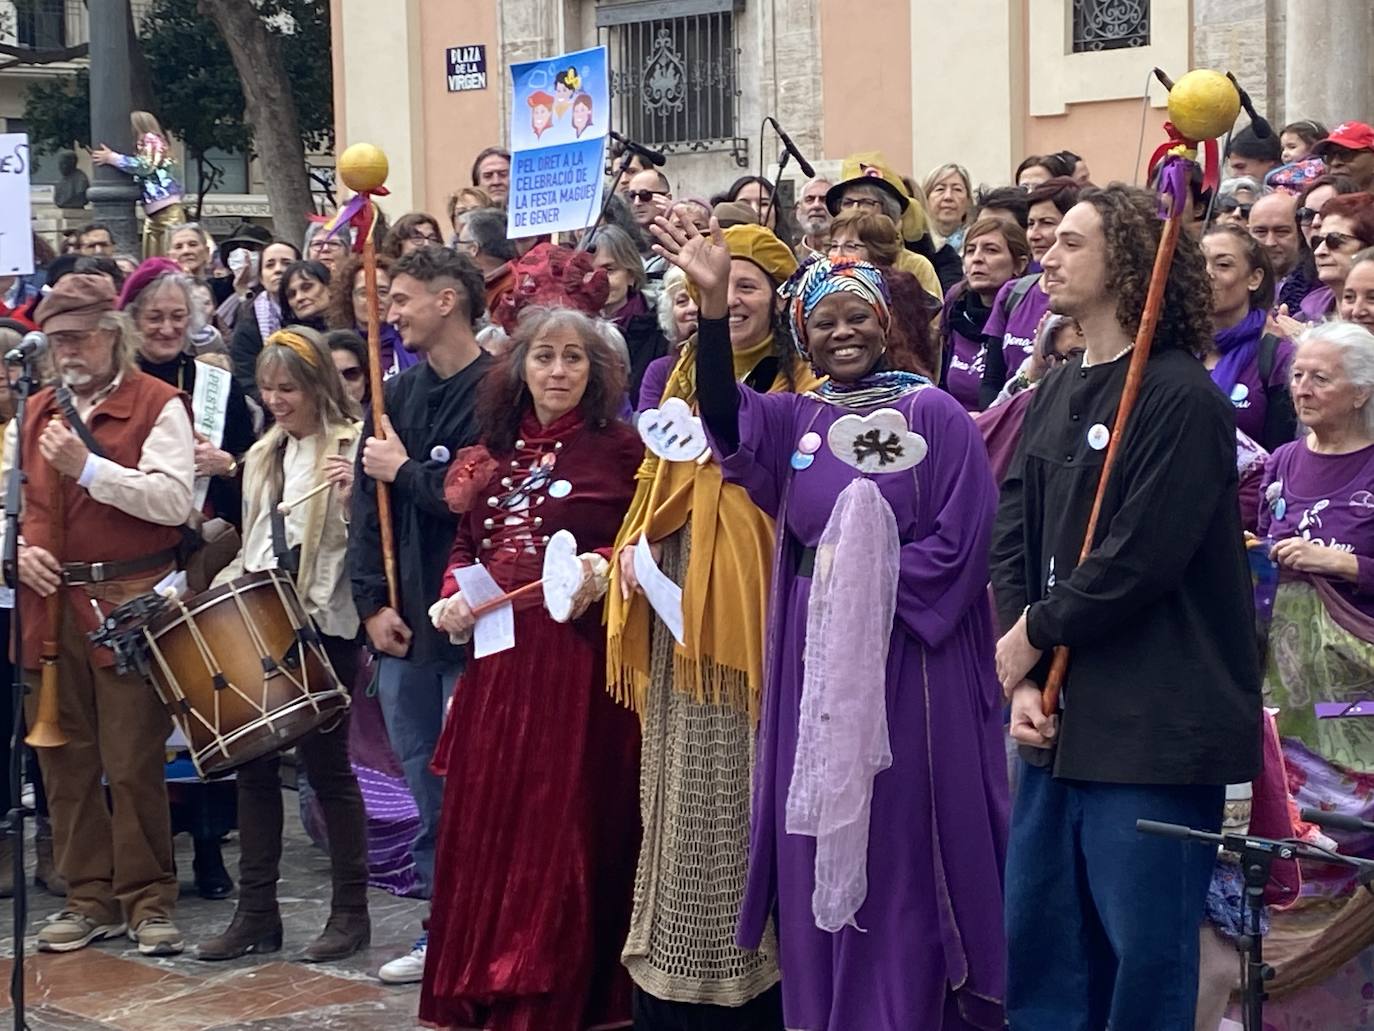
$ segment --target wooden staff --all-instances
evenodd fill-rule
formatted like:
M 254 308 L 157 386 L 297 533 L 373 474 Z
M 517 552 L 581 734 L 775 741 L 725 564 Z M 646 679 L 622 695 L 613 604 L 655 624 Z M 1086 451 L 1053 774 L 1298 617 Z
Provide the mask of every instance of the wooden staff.
M 1137 400 L 1162 307 L 1168 278 L 1181 228 L 1183 205 L 1173 198 L 1174 202 L 1159 242 L 1146 299 L 1120 401 L 1113 423 L 1108 447 L 1100 473 L 1095 496 L 1079 557 L 1080 564 L 1087 559 L 1092 549 L 1106 489 L 1130 415 Z M 1069 661 L 1069 648 L 1057 645 L 1042 695 L 1042 712 L 1047 716 L 1056 713 Z
M 368 364 L 374 435 L 383 440 L 386 436 L 383 426 L 385 414 L 380 353 L 380 313 L 377 286 L 376 256 L 372 230 L 375 224 L 375 210 L 369 218 L 365 232 L 363 256 L 368 314 Z M 375 484 L 384 569 L 390 607 L 397 612 L 401 611 L 389 487 L 388 483 L 377 481 Z
M 47 631 L 42 642 L 40 687 L 35 721 L 24 742 L 33 747 L 59 747 L 68 744 L 68 738 L 60 727 L 58 685 L 59 638 L 62 624 L 62 591 L 60 586 L 46 598 Z M 60 561 L 65 549 L 65 521 L 62 475 L 53 468 L 54 478 L 49 498 L 52 553 Z M 53 421 L 59 421 L 60 417 L 54 414 Z

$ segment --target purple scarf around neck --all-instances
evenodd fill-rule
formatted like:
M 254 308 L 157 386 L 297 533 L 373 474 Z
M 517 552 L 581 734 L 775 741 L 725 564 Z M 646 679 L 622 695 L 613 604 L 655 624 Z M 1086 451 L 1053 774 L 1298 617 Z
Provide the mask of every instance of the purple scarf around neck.
M 1217 364 L 1211 371 L 1212 379 L 1228 398 L 1241 374 L 1250 363 L 1256 360 L 1259 342 L 1262 337 L 1267 313 L 1261 309 L 1251 309 L 1242 321 L 1231 327 L 1217 331 L 1214 335 L 1214 344 L 1221 357 Z

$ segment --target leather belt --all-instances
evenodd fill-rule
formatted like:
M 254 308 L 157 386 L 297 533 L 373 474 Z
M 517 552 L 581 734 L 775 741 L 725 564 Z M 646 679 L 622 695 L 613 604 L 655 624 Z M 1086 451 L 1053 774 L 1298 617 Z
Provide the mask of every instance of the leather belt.
M 152 571 L 166 565 L 174 563 L 177 553 L 175 549 L 167 549 L 136 559 L 87 563 L 64 563 L 62 567 L 62 579 L 66 586 L 105 582 Z

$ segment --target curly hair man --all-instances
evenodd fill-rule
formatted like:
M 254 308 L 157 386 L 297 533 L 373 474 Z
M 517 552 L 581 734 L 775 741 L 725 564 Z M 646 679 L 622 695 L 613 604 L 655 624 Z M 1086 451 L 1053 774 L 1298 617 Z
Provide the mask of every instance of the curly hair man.
M 1076 319 L 1087 350 L 1050 374 L 1040 389 L 1003 489 L 993 544 L 992 575 L 1004 635 L 997 648 L 998 675 L 1012 702 L 1012 735 L 1023 747 L 1007 864 L 1008 1016 L 1015 1031 L 1112 1026 L 1113 1031 L 1161 1031 L 1193 1026 L 1198 976 L 1198 933 L 1215 855 L 1189 842 L 1136 833 L 1138 817 L 1218 831 L 1227 784 L 1250 781 L 1259 765 L 1260 677 L 1253 634 L 1253 611 L 1237 501 L 1234 412 L 1196 357 L 1210 337 L 1209 286 L 1199 246 L 1185 236 L 1171 269 L 1153 349 L 1107 487 L 1093 547 L 1081 562 L 1080 547 L 1126 375 L 1162 227 L 1152 193 L 1117 185 L 1085 192 L 1061 223 L 1042 264 L 1051 310 Z M 1072 648 L 1062 711 L 1044 716 L 1041 693 L 1054 647 Z

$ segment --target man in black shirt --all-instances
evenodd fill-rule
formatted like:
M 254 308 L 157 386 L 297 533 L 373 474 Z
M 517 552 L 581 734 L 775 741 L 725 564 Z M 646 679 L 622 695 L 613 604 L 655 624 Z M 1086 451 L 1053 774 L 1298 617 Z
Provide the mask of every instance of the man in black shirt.
M 432 882 L 443 783 L 428 769 L 449 697 L 461 668 L 464 653 L 431 625 L 426 611 L 438 597 L 458 519 L 445 504 L 444 479 L 453 456 L 479 438 L 475 409 L 478 385 L 493 361 L 477 345 L 473 330 L 483 311 L 483 277 L 470 258 L 440 247 L 425 247 L 402 258 L 392 271 L 389 320 L 399 329 L 404 346 L 425 359 L 386 383 L 384 438 L 372 437 L 371 416 L 365 423 L 358 491 L 354 493 L 348 559 L 354 598 L 371 645 L 379 654 L 378 693 L 390 739 L 420 812 L 422 831 L 412 850 L 426 895 Z M 383 565 L 374 481 L 389 483 L 399 580 L 400 612 L 390 606 Z M 423 939 L 410 954 L 382 968 L 385 981 L 419 981 L 423 970 Z
M 1078 559 L 1162 228 L 1153 194 L 1122 185 L 1088 192 L 1065 216 L 1042 263 L 1052 311 L 1075 317 L 1087 342 L 1086 353 L 1053 372 L 1038 389 L 1003 490 L 993 542 L 992 577 L 1004 635 L 997 648 L 998 674 L 1012 701 L 1012 736 L 1022 744 L 1021 784 L 1014 808 L 1006 878 L 1009 960 L 1007 1004 L 1012 1031 L 1175 1031 L 1193 1026 L 1197 989 L 1198 937 L 1216 852 L 1207 846 L 1137 833 L 1138 817 L 1218 830 L 1226 784 L 1252 780 L 1260 764 L 1260 682 L 1250 587 L 1238 508 L 1233 411 L 1196 356 L 1210 340 L 1209 285 L 1202 256 L 1193 240 L 1180 240 L 1151 357 L 1104 498 L 1093 549 L 1081 564 Z M 1060 713 L 1043 716 L 1041 691 L 1055 646 L 1072 649 Z

